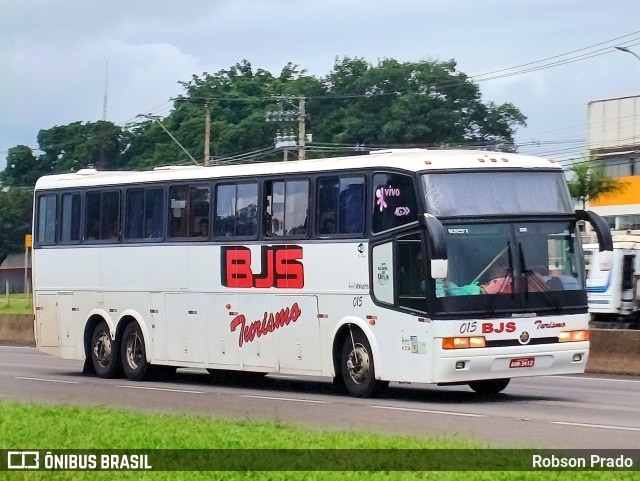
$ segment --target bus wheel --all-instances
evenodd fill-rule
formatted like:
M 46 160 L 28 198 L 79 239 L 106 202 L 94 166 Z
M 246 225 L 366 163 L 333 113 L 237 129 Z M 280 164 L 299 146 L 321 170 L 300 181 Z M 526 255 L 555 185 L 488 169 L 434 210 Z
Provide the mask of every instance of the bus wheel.
M 508 386 L 511 379 L 508 378 L 504 379 L 487 380 L 470 382 L 468 385 L 472 390 L 481 395 L 496 395 L 502 391 Z
M 344 341 L 341 358 L 341 373 L 344 385 L 351 396 L 363 398 L 371 396 L 377 389 L 384 385 L 376 382 L 373 356 L 370 345 L 365 335 L 361 331 L 353 329 L 353 336 L 347 335 Z
M 111 378 L 115 376 L 118 365 L 118 360 L 116 343 L 111 339 L 109 327 L 105 321 L 101 321 L 96 326 L 93 332 L 91 340 L 91 358 L 93 366 L 98 377 L 105 378 Z
M 145 379 L 152 371 L 151 366 L 146 359 L 146 353 L 143 336 L 137 323 L 132 321 L 125 328 L 122 340 L 122 364 L 124 373 L 127 378 L 133 381 L 140 381 Z

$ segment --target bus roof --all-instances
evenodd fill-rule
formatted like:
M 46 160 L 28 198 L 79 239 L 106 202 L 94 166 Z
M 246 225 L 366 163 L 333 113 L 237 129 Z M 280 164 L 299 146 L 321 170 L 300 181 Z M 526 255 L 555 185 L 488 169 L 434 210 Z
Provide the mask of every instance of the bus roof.
M 368 155 L 355 155 L 351 156 L 282 162 L 256 162 L 252 163 L 219 165 L 210 167 L 196 166 L 174 166 L 160 167 L 147 171 L 98 171 L 94 169 L 83 169 L 74 173 L 60 174 L 41 177 L 36 183 L 35 190 L 88 186 L 111 185 L 172 180 L 212 179 L 234 177 L 254 177 L 260 175 L 287 173 L 306 173 L 338 170 L 375 168 L 398 169 L 414 172 L 433 170 L 472 169 L 545 169 L 561 170 L 561 166 L 553 161 L 538 157 L 518 154 L 486 151 L 466 150 L 391 149 L 372 152 Z

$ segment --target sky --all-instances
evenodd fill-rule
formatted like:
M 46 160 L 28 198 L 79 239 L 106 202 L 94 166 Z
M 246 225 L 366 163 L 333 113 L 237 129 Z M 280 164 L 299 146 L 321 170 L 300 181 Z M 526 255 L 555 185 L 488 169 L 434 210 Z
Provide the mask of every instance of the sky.
M 106 91 L 106 119 L 120 125 L 133 121 L 139 113 L 169 114 L 173 98 L 184 91 L 178 82 L 190 80 L 193 74 L 214 73 L 247 59 L 255 69 L 262 68 L 277 76 L 289 61 L 320 78 L 330 73 L 337 57 L 360 57 L 373 64 L 387 57 L 403 62 L 456 60 L 458 69 L 476 80 L 484 102 L 513 103 L 527 118 L 527 128 L 519 128 L 515 136 L 520 152 L 562 159 L 580 158 L 586 154 L 587 105 L 590 101 L 640 95 L 640 59 L 612 47 L 625 46 L 640 54 L 640 4 L 635 0 L 602 1 L 598 0 L 397 0 L 185 0 L 0 0 L 0 170 L 5 169 L 7 149 L 23 144 L 36 149 L 38 131 L 78 121 L 93 122 L 102 119 Z

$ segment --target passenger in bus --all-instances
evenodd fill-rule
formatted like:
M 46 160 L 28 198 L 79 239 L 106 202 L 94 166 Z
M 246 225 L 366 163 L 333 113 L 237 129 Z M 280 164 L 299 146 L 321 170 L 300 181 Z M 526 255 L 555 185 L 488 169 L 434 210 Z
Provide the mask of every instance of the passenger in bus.
M 481 293 L 481 288 L 476 281 L 459 287 L 455 282 L 452 282 L 448 276 L 445 280 L 440 279 L 436 280 L 436 297 L 458 296 L 467 295 L 477 295 Z
M 108 239 L 113 240 L 118 240 L 120 236 L 119 228 L 118 223 L 114 222 L 110 226 Z
M 199 222 L 199 229 L 195 236 L 206 237 L 210 236 L 209 235 L 209 222 L 207 218 L 202 218 Z
M 322 224 L 320 234 L 332 234 L 336 233 L 336 222 L 331 218 L 326 218 Z
M 283 232 L 281 232 L 281 223 L 279 219 L 275 217 L 271 219 L 272 235 L 283 235 Z
M 99 239 L 100 229 L 100 225 L 98 220 L 96 220 L 90 229 L 88 229 L 86 237 L 87 240 L 95 240 Z
M 511 294 L 513 291 L 513 272 L 509 268 L 507 260 L 502 255 L 492 261 L 489 267 L 489 281 L 481 285 L 482 294 Z

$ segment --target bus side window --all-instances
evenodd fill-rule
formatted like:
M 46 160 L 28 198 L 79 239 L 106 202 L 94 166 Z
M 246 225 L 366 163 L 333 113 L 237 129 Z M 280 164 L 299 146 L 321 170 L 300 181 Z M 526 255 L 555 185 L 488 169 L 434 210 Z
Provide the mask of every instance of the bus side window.
M 415 234 L 404 236 L 396 240 L 396 253 L 397 257 L 396 261 L 399 272 L 396 277 L 397 281 L 398 302 L 399 306 L 424 311 L 426 310 L 426 286 L 427 280 L 424 257 L 422 253 L 420 237 Z
M 197 237 L 203 240 L 207 239 L 209 236 L 209 222 L 210 200 L 210 195 L 209 188 L 204 186 L 192 186 L 190 189 L 190 207 L 189 211 L 190 223 L 190 228 L 189 237 Z
M 160 239 L 163 235 L 163 220 L 164 190 L 161 188 L 145 189 L 145 204 L 144 209 L 145 213 L 144 224 L 144 238 L 153 238 Z
M 196 237 L 202 240 L 208 238 L 208 225 L 210 202 L 210 194 L 208 186 L 198 186 L 181 185 L 170 187 L 169 194 L 170 201 L 169 204 L 170 211 L 169 236 L 175 238 L 192 238 Z M 207 229 L 205 233 L 203 227 L 206 223 L 202 220 L 206 220 Z
M 85 196 L 85 240 L 108 240 L 114 242 L 119 241 L 120 233 L 120 191 L 97 191 L 95 192 L 87 192 Z
M 406 224 L 417 221 L 417 202 L 416 191 L 411 177 L 403 174 L 378 173 L 373 176 L 373 195 L 372 199 L 373 207 L 373 231 L 376 233 L 399 227 Z
M 100 239 L 103 240 L 118 241 L 120 237 L 120 192 L 116 191 L 110 192 L 103 192 L 102 195 L 100 212 L 101 234 Z
M 141 239 L 143 236 L 143 224 L 144 202 L 144 189 L 129 189 L 126 193 L 125 233 L 125 239 Z
M 236 220 L 236 235 L 241 236 L 255 236 L 257 232 L 257 214 L 258 192 L 258 187 L 257 183 L 250 183 L 246 184 L 238 184 L 237 189 Z
M 344 188 L 345 181 L 354 179 L 341 179 L 340 206 L 340 233 L 358 234 L 362 234 L 364 230 L 364 185 L 362 178 L 359 183 L 350 183 Z
M 187 237 L 189 232 L 188 209 L 187 210 L 189 186 L 172 186 L 169 191 L 169 209 L 170 214 L 169 227 L 169 236 L 174 238 Z
M 257 183 L 244 183 L 238 184 L 219 185 L 216 189 L 216 209 L 215 236 L 221 237 L 236 236 L 255 236 L 257 229 L 257 213 L 258 187 Z
M 125 238 L 134 240 L 147 239 L 158 239 L 162 237 L 163 219 L 163 202 L 164 192 L 162 188 L 152 188 L 146 189 L 138 188 L 128 189 L 126 195 L 125 232 Z
M 321 178 L 318 182 L 317 204 L 318 208 L 317 225 L 318 234 L 322 235 L 343 234 L 364 234 L 364 208 L 365 204 L 364 197 L 364 176 L 349 176 L 347 177 L 333 177 Z
M 65 193 L 61 195 L 60 243 L 71 243 L 80 241 L 81 219 L 81 193 Z
M 56 242 L 56 235 L 55 237 L 56 227 L 57 197 L 56 194 L 46 194 L 38 197 L 38 215 L 36 227 L 36 239 L 39 244 L 52 244 Z
M 292 180 L 290 181 L 275 181 L 266 183 L 266 191 L 267 209 L 265 213 L 265 235 L 270 236 L 295 236 L 306 235 L 308 231 L 309 193 L 309 180 Z

